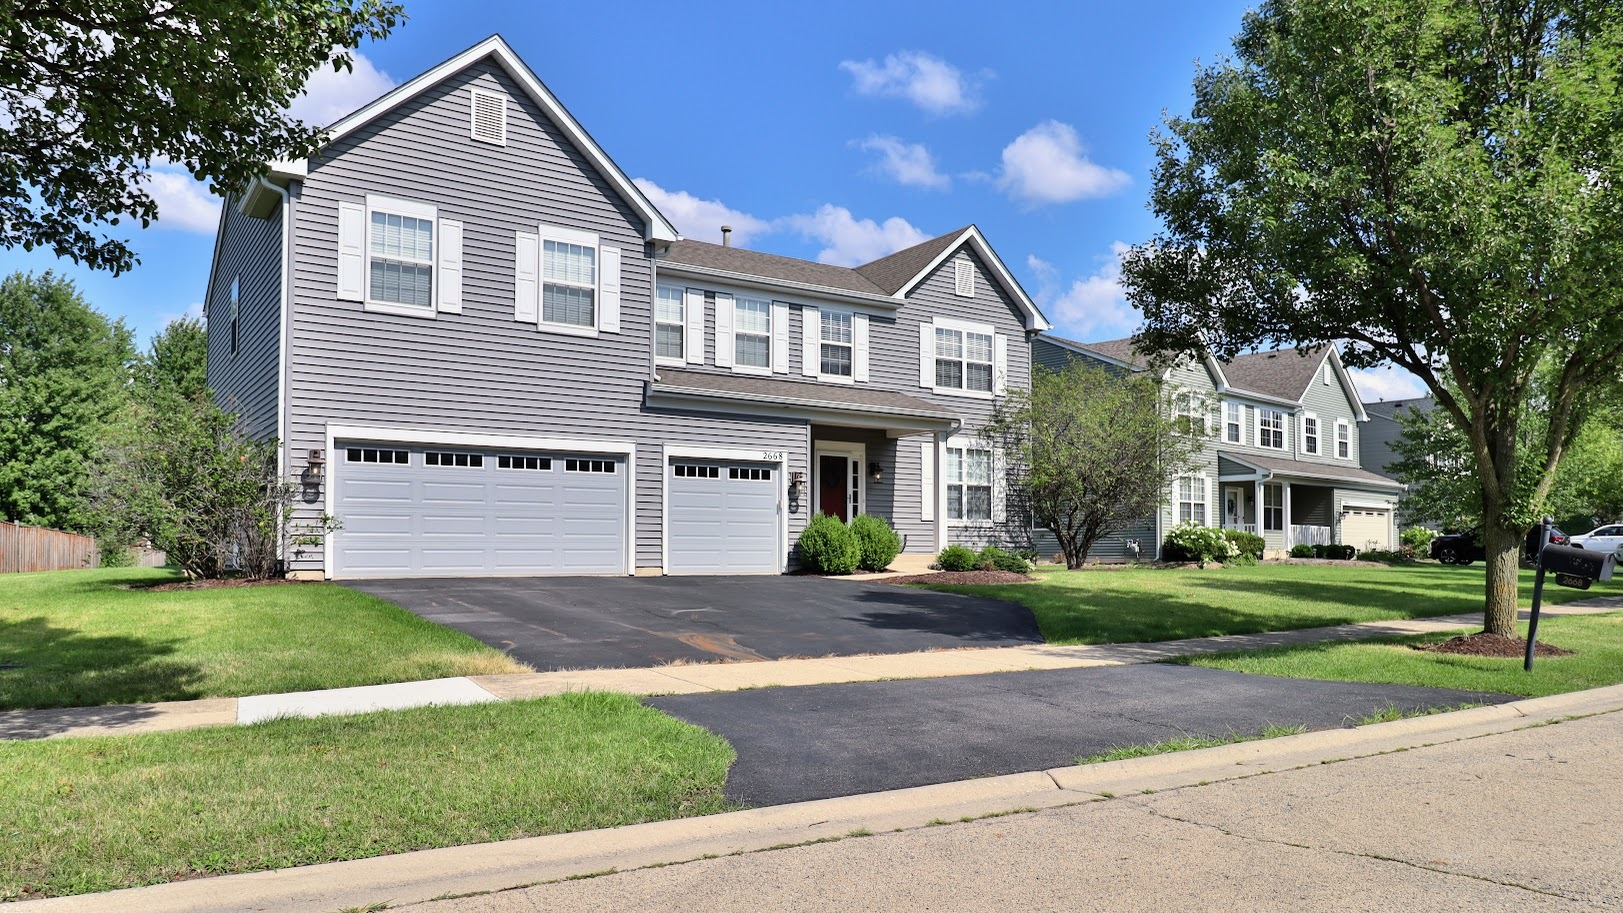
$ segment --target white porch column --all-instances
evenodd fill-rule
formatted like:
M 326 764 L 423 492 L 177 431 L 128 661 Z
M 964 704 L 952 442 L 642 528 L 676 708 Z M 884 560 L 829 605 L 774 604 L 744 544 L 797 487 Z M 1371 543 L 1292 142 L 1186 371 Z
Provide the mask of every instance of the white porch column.
M 937 554 L 947 546 L 947 481 L 945 476 L 947 435 L 943 432 L 935 432 L 932 436 L 935 442 L 933 459 L 935 466 L 933 475 L 935 486 L 933 494 L 935 501 L 935 550 Z
M 1292 524 L 1293 518 L 1291 504 L 1291 485 L 1287 480 L 1283 485 L 1282 501 L 1283 511 L 1283 520 L 1285 549 L 1287 553 L 1294 543 L 1292 541 Z
M 1266 531 L 1263 510 L 1263 482 L 1259 479 L 1254 484 L 1252 508 L 1256 531 L 1265 537 Z

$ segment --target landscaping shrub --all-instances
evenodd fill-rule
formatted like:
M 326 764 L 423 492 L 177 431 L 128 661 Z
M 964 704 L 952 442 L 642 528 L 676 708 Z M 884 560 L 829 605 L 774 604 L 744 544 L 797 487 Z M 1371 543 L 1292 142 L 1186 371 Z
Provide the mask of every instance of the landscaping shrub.
M 1327 549 L 1330 547 L 1323 544 L 1315 544 L 1311 546 L 1311 557 L 1318 559 L 1325 559 L 1329 557 Z
M 976 557 L 976 566 L 981 570 L 997 570 L 1023 574 L 1028 573 L 1031 569 L 1031 564 L 1024 558 L 994 546 L 986 546 Z
M 1236 552 L 1221 530 L 1185 522 L 1169 531 L 1163 544 L 1163 559 L 1167 561 L 1193 561 L 1203 568 L 1210 561 L 1226 561 Z
M 98 566 L 102 568 L 118 568 L 133 567 L 136 562 L 133 550 L 128 544 L 118 541 L 118 537 L 103 536 L 98 538 L 96 544 L 98 559 Z
M 1438 533 L 1426 527 L 1412 527 L 1402 531 L 1400 538 L 1401 544 L 1418 552 L 1427 551 L 1432 540 Z
M 972 550 L 960 545 L 949 545 L 939 553 L 937 562 L 941 570 L 953 572 L 975 570 L 978 564 L 978 555 Z
M 1288 551 L 1291 558 L 1309 558 L 1316 557 L 1314 551 L 1314 547 L 1304 544 L 1297 544 Z
M 1264 537 L 1256 534 L 1232 529 L 1225 529 L 1223 533 L 1226 539 L 1231 543 L 1237 556 L 1242 555 L 1251 557 L 1259 561 L 1263 556 L 1266 544 Z
M 1351 545 L 1341 544 L 1339 545 L 1333 544 L 1325 547 L 1326 557 L 1336 560 L 1352 560 L 1357 556 L 1358 552 L 1357 548 Z
M 850 574 L 857 569 L 861 556 L 861 550 L 857 537 L 847 525 L 836 517 L 820 513 L 810 520 L 800 536 L 799 543 L 801 562 L 806 568 L 818 573 L 838 575 Z
M 1260 563 L 1260 559 L 1256 556 L 1248 552 L 1241 552 L 1233 555 L 1224 562 L 1225 566 L 1236 567 L 1252 567 L 1256 566 Z
M 1035 565 L 1039 557 L 1038 551 L 1034 548 L 1023 548 L 1014 550 L 1014 554 L 1032 565 Z
M 852 519 L 849 528 L 858 543 L 860 555 L 857 565 L 864 570 L 874 572 L 884 572 L 900 552 L 902 545 L 901 538 L 886 519 L 865 514 L 860 514 Z
M 1394 565 L 1414 564 L 1416 560 L 1416 552 L 1414 548 L 1404 544 L 1396 550 L 1385 550 L 1375 549 L 1364 551 L 1360 557 L 1364 560 L 1381 562 Z

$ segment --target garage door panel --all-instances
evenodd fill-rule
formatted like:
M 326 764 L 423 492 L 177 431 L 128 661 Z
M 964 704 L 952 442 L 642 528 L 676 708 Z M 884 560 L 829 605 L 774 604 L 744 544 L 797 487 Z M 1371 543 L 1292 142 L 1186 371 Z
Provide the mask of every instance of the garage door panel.
M 782 567 L 782 550 L 779 544 L 779 487 L 782 483 L 777 467 L 762 464 L 677 460 L 666 469 L 668 518 L 667 550 L 670 573 L 777 573 Z

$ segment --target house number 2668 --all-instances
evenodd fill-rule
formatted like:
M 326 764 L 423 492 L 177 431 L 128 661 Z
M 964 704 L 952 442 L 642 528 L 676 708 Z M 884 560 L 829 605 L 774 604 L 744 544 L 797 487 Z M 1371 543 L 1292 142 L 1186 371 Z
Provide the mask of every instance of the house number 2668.
M 762 458 L 768 461 L 781 461 L 785 454 L 781 451 L 763 451 Z

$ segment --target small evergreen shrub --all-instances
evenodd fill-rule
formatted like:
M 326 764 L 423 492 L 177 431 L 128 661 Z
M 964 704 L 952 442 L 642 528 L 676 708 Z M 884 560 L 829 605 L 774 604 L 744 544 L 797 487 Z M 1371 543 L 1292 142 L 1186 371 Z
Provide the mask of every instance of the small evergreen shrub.
M 858 565 L 864 571 L 879 572 L 885 571 L 899 553 L 902 547 L 901 538 L 886 519 L 865 514 L 860 514 L 852 519 L 849 528 L 858 543 L 860 555 Z
M 1435 531 L 1425 527 L 1412 527 L 1401 532 L 1400 539 L 1402 545 L 1413 549 L 1418 552 L 1428 551 L 1431 540 L 1437 535 Z
M 126 543 L 118 541 L 115 537 L 99 537 L 96 542 L 96 549 L 98 557 L 98 566 L 102 568 L 122 568 L 134 566 L 136 562 L 133 548 Z
M 1324 559 L 1329 557 L 1328 552 L 1329 546 L 1322 544 L 1315 544 L 1311 546 L 1311 557 L 1318 559 Z
M 1260 535 L 1232 529 L 1225 529 L 1223 533 L 1226 539 L 1231 543 L 1237 555 L 1249 556 L 1259 561 L 1263 556 L 1266 545 L 1265 539 Z
M 1023 574 L 1028 573 L 1031 569 L 1031 564 L 1024 558 L 994 546 L 987 546 L 977 555 L 976 560 L 977 567 L 981 570 L 997 570 Z
M 1326 557 L 1336 560 L 1352 560 L 1358 555 L 1358 549 L 1351 545 L 1341 544 L 1339 545 L 1331 545 L 1326 547 Z
M 938 554 L 938 565 L 943 571 L 956 572 L 975 570 L 978 564 L 978 556 L 972 549 L 959 545 L 949 545 Z
M 1038 551 L 1033 548 L 1023 548 L 1014 550 L 1015 555 L 1033 565 L 1035 565 L 1039 557 Z
M 1163 544 L 1163 559 L 1167 561 L 1192 561 L 1202 568 L 1211 561 L 1226 561 L 1236 552 L 1221 530 L 1185 522 L 1169 531 Z
M 851 574 L 858 568 L 861 552 L 857 537 L 847 525 L 836 517 L 820 513 L 810 520 L 800 536 L 799 543 L 801 562 L 808 569 L 817 573 L 838 575 Z
M 1225 561 L 1225 566 L 1234 567 L 1251 567 L 1256 566 L 1260 563 L 1260 559 L 1254 555 L 1248 552 L 1241 552 L 1234 555 Z
M 1315 556 L 1313 547 L 1305 544 L 1297 544 L 1288 551 L 1291 558 L 1311 558 Z

